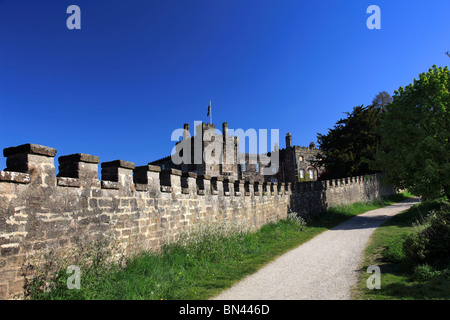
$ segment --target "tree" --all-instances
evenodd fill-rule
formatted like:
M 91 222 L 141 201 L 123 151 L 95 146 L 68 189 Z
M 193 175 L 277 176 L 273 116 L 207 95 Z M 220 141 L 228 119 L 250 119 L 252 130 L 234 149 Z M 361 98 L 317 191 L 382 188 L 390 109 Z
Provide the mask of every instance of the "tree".
M 389 93 L 385 92 L 387 91 L 383 91 L 378 94 L 375 97 L 372 102 L 372 106 L 376 107 L 377 108 L 381 111 L 384 111 L 387 104 L 391 103 L 392 102 L 392 98 Z
M 420 74 L 419 78 L 405 88 L 401 87 L 395 93 L 392 103 L 388 105 L 382 116 L 379 131 L 381 141 L 373 168 L 380 169 L 386 172 L 386 181 L 399 188 L 407 188 L 413 193 L 426 198 L 434 198 L 446 195 L 450 200 L 450 96 L 449 92 L 450 84 L 450 73 L 448 67 L 440 68 L 435 66 L 427 72 Z
M 330 129 L 326 135 L 318 134 L 318 142 L 320 146 L 318 161 L 315 161 L 315 165 L 319 167 L 325 167 L 326 176 L 321 176 L 321 179 L 340 178 L 344 177 L 368 174 L 376 172 L 369 167 L 369 162 L 374 159 L 378 143 L 380 139 L 379 135 L 375 132 L 375 128 L 379 125 L 381 114 L 378 107 L 370 106 L 365 107 L 362 105 L 353 108 L 353 112 L 346 112 L 347 118 L 341 119 L 337 122 L 333 129 Z

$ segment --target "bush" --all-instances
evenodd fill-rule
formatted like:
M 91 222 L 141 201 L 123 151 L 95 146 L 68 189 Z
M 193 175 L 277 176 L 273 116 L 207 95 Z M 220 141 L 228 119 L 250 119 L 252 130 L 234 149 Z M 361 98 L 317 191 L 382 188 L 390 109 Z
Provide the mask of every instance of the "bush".
M 433 269 L 430 265 L 426 264 L 422 265 L 419 265 L 414 268 L 413 275 L 413 279 L 418 281 L 421 282 L 425 282 L 429 281 L 439 275 L 439 272 Z
M 306 221 L 299 215 L 297 213 L 293 212 L 288 212 L 287 219 L 288 222 L 292 222 L 298 229 L 298 231 L 302 231 L 306 229 L 307 225 Z
M 423 233 L 413 233 L 403 242 L 403 250 L 406 258 L 411 261 L 417 263 L 421 263 L 425 262 L 426 258 L 426 247 L 428 240 L 427 238 L 423 236 Z
M 415 264 L 429 264 L 429 265 L 439 269 L 447 268 L 450 263 L 450 211 L 448 205 L 444 205 L 442 209 L 429 217 L 425 228 L 421 231 L 413 233 L 406 239 L 403 245 L 403 248 L 406 258 Z

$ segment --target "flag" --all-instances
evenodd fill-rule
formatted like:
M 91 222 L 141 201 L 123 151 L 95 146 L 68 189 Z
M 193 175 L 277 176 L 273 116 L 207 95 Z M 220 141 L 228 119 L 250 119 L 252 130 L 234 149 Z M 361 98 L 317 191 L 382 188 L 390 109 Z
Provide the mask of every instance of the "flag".
M 209 116 L 211 107 L 211 101 L 210 104 L 208 106 L 207 116 Z

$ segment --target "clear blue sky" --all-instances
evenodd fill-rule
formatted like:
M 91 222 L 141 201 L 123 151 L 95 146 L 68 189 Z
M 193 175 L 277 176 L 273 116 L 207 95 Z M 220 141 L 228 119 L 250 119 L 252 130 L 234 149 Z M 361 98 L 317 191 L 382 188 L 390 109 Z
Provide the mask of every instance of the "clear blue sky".
M 450 50 L 450 0 L 415 1 L 389 0 L 302 1 L 298 0 L 173 0 L 155 1 L 13 0 L 0 0 L 0 149 L 29 142 L 57 148 L 58 156 L 76 153 L 86 153 L 100 156 L 101 162 L 122 159 L 141 165 L 170 154 L 173 144 L 169 139 L 172 131 L 196 120 L 210 121 L 206 116 L 208 102 L 212 100 L 214 122 L 218 128 L 226 120 L 231 128 L 279 129 L 282 148 L 286 132 L 291 131 L 295 145 L 308 145 L 310 141 L 316 141 L 317 133 L 324 133 L 356 105 L 369 104 L 377 93 L 384 90 L 391 94 L 400 86 L 404 86 L 434 65 L 442 66 L 449 65 L 450 59 L 443 52 Z M 366 8 L 373 3 L 381 7 L 381 30 L 368 30 Z M 81 8 L 81 30 L 68 30 L 66 8 L 73 3 Z

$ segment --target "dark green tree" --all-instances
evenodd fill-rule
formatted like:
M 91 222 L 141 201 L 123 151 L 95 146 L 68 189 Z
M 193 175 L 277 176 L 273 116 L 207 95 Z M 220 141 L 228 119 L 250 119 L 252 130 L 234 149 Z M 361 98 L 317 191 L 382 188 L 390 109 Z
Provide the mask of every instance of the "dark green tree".
M 449 199 L 450 193 L 450 74 L 448 67 L 440 68 L 435 66 L 427 72 L 420 74 L 419 78 L 405 88 L 401 87 L 395 92 L 392 103 L 387 106 L 382 118 L 378 132 L 381 138 L 380 147 L 377 152 L 375 165 L 371 167 L 386 172 L 387 182 L 399 188 L 407 188 L 413 193 L 428 198 L 434 198 L 446 195 Z
M 375 132 L 375 128 L 379 125 L 381 117 L 381 112 L 379 108 L 374 106 L 369 106 L 365 107 L 362 105 L 353 108 L 352 112 L 346 112 L 347 117 L 339 120 L 331 130 L 330 128 L 327 134 L 317 134 L 318 142 L 320 146 L 320 153 L 315 165 L 325 167 L 325 171 L 321 178 L 322 179 L 338 178 L 368 174 L 376 172 L 369 167 L 369 162 L 374 160 L 377 147 L 380 139 L 379 134 Z

